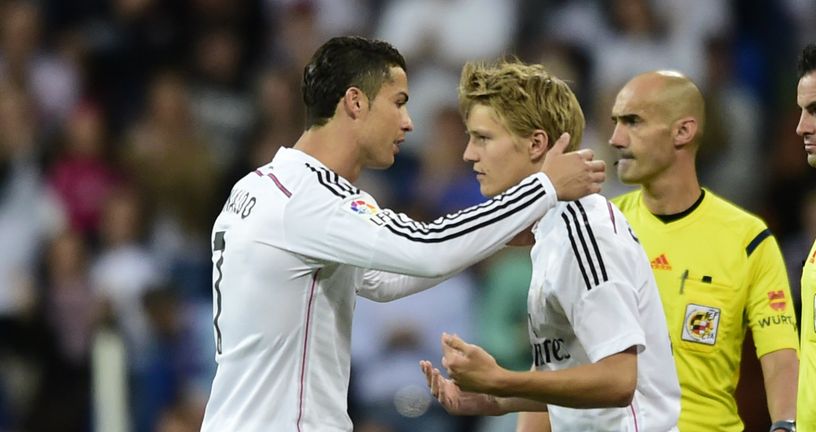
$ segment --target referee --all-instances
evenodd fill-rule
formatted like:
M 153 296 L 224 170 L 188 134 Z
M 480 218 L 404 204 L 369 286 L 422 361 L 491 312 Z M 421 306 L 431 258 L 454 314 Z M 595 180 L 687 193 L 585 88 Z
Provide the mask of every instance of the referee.
M 629 81 L 618 94 L 611 114 L 616 126 L 608 143 L 618 152 L 617 173 L 624 183 L 641 185 L 640 189 L 614 199 L 632 225 L 649 257 L 666 314 L 681 391 L 680 430 L 743 431 L 734 395 L 739 377 L 741 351 L 747 328 L 751 329 L 763 374 L 773 431 L 793 431 L 796 412 L 797 355 L 798 341 L 794 310 L 784 264 L 778 244 L 762 220 L 700 186 L 696 172 L 695 157 L 705 126 L 703 97 L 694 83 L 677 72 L 661 71 L 641 74 Z

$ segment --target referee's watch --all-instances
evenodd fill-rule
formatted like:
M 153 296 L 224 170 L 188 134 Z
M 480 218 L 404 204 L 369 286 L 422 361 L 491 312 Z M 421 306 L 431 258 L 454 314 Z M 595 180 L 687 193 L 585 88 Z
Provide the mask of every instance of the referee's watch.
M 795 420 L 780 420 L 773 423 L 770 428 L 770 432 L 774 432 L 781 429 L 788 432 L 795 432 L 796 430 L 795 424 Z

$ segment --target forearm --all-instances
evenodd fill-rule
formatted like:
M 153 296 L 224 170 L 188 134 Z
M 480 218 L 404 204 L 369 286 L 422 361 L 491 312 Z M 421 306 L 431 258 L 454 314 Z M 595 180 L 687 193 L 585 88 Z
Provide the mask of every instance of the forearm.
M 549 420 L 549 414 L 544 412 L 521 412 L 518 416 L 516 432 L 551 432 L 551 426 Z
M 555 371 L 534 371 L 522 372 L 504 371 L 491 393 L 501 397 L 516 397 L 573 408 L 596 408 L 626 406 L 631 402 L 637 378 L 637 357 L 632 348 L 630 352 L 624 352 L 611 356 L 596 363 Z
M 535 175 L 527 178 L 521 183 L 487 202 L 437 219 L 429 223 L 420 223 L 409 219 L 404 215 L 384 211 L 377 215 L 377 224 L 381 226 L 374 242 L 370 245 L 369 260 L 363 267 L 378 269 L 390 272 L 432 278 L 456 273 L 493 254 L 503 247 L 519 232 L 538 220 L 557 203 L 555 190 L 544 175 Z
M 367 270 L 364 277 L 363 286 L 359 289 L 358 294 L 359 295 L 373 301 L 382 302 L 387 302 L 402 298 L 410 295 L 424 291 L 441 283 L 453 276 L 451 275 L 435 278 L 428 278 L 409 276 L 374 270 Z
M 798 370 L 798 360 L 795 349 L 784 349 L 766 354 L 760 360 L 762 368 L 769 412 L 772 421 L 791 419 L 796 418 L 796 405 Z
M 547 404 L 539 401 L 518 397 L 495 397 L 498 410 L 498 415 L 502 415 L 514 412 L 547 412 Z

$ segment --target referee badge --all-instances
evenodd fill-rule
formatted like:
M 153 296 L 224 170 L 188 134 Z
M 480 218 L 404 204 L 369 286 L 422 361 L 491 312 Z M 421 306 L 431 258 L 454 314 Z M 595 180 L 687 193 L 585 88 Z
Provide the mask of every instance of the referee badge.
M 718 327 L 721 311 L 717 308 L 695 304 L 688 304 L 686 307 L 684 324 L 682 334 L 682 340 L 708 345 L 714 345 L 716 341 Z

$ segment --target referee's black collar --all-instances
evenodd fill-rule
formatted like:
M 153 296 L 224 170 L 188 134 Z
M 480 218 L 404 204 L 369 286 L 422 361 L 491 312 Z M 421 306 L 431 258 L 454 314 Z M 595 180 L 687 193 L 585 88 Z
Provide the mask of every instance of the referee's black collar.
M 695 209 L 699 207 L 704 198 L 705 194 L 705 190 L 701 188 L 701 192 L 699 198 L 687 209 L 678 213 L 666 215 L 662 215 L 654 214 L 654 216 L 661 220 L 665 224 L 667 224 L 681 219 L 692 213 Z

